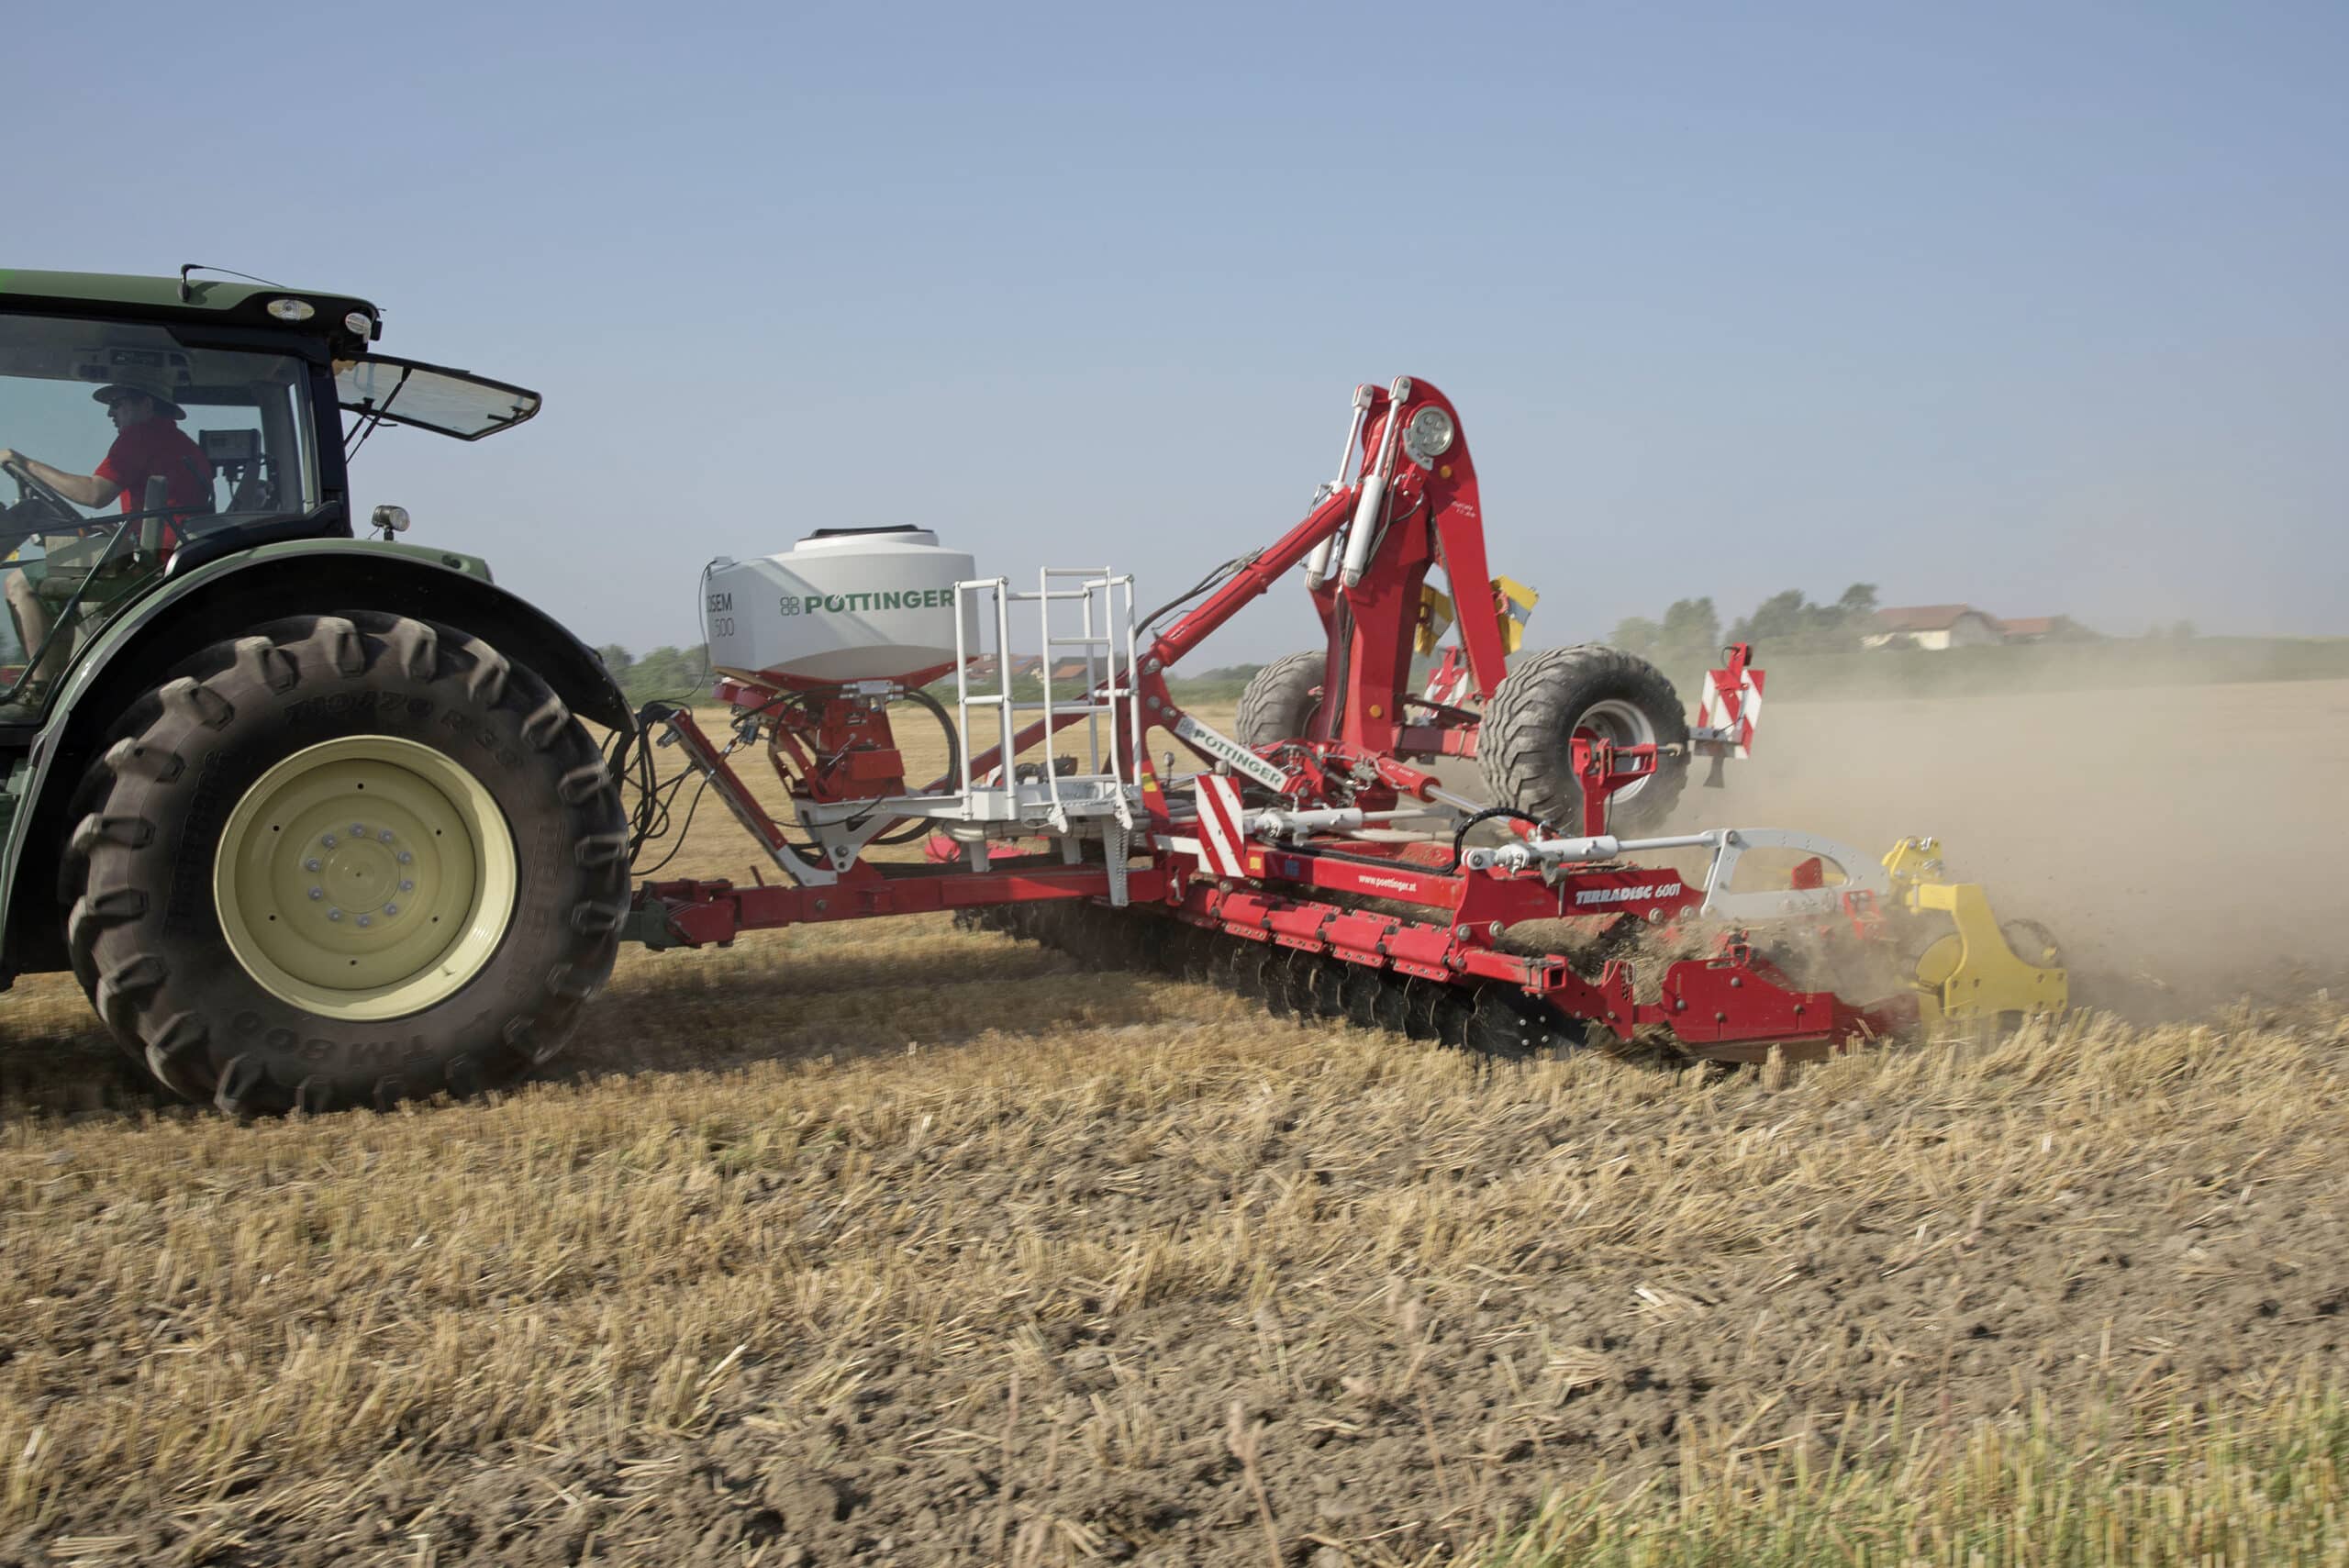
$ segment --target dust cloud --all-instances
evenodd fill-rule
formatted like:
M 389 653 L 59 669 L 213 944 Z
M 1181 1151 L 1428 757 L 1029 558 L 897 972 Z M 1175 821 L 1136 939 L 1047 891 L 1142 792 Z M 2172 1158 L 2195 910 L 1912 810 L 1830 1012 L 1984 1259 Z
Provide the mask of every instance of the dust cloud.
M 2053 930 L 2073 968 L 2076 999 L 2143 1020 L 2190 1016 L 2243 996 L 2280 1002 L 2349 983 L 2349 856 L 2341 842 L 2344 776 L 2349 776 L 2349 681 L 2314 681 L 1885 701 L 1767 703 L 1752 761 L 1729 765 L 1723 790 L 1687 789 L 1673 825 L 1794 828 L 1841 840 L 1875 855 L 1903 835 L 1937 836 L 1953 876 L 1984 884 L 2000 918 L 2034 918 Z

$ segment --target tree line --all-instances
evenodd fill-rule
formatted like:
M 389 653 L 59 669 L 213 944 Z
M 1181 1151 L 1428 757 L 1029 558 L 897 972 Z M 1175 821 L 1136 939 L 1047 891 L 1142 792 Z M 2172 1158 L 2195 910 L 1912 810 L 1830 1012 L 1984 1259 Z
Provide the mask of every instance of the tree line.
M 1713 667 L 1725 644 L 1748 641 L 1771 653 L 1828 653 L 1858 650 L 1878 607 L 1876 585 L 1856 582 L 1831 603 L 1815 603 L 1798 588 L 1774 595 L 1723 629 L 1720 615 L 1710 596 L 1675 600 L 1658 620 L 1636 616 L 1618 622 L 1611 638 L 1612 644 L 1649 661 L 1675 677 Z
M 600 646 L 596 651 L 621 687 L 632 706 L 660 698 L 684 702 L 708 702 L 713 678 L 706 643 L 684 648 L 662 646 L 638 656 L 618 643 Z

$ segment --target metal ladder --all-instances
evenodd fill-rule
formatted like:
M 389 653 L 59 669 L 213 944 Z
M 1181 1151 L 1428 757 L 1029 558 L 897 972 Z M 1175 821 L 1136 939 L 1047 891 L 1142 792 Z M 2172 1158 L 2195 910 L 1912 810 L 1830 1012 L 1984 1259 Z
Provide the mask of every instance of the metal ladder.
M 1113 727 L 1105 749 L 1101 721 L 1126 720 L 1125 759 L 1140 759 L 1141 723 L 1135 688 L 1137 664 L 1133 577 L 1111 573 L 1107 568 L 1049 568 L 1040 570 L 1037 590 L 1013 591 L 1008 576 L 957 582 L 956 641 L 957 724 L 963 766 L 960 782 L 970 818 L 1034 821 L 1066 835 L 1073 817 L 1108 817 L 1113 883 L 1122 883 L 1122 851 L 1132 827 L 1137 778 L 1124 759 Z M 1014 696 L 1012 607 L 1016 604 L 1037 604 L 1041 701 Z M 1024 716 L 1040 717 L 1049 725 L 1041 778 L 1023 784 L 1010 751 Z M 971 765 L 973 706 L 994 709 L 1000 764 L 997 778 L 990 782 L 974 777 Z M 1059 733 L 1058 720 L 1081 717 L 1085 729 L 1085 773 L 1063 774 L 1052 764 L 1051 740 Z M 971 690 L 971 661 L 985 650 L 967 646 L 966 627 L 993 622 L 996 688 L 993 692 Z M 1083 692 L 1068 697 L 1055 697 L 1052 663 L 1057 650 L 1083 649 L 1085 664 Z M 1053 610 L 1056 604 L 1075 606 L 1074 633 L 1056 631 Z M 1076 857 L 1074 840 L 1064 840 L 1064 853 Z M 992 615 L 981 601 L 993 595 Z

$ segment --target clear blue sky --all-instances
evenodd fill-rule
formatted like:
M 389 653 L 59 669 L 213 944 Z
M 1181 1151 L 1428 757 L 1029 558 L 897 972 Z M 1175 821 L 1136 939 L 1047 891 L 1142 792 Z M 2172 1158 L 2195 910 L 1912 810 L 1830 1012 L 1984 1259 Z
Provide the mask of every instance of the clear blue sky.
M 2065 612 L 2121 633 L 2184 616 L 2210 630 L 2349 633 L 2349 6 L 507 6 L 34 7 L 11 23 L 9 264 L 159 272 L 193 259 L 379 301 L 388 351 L 464 365 L 543 390 L 538 422 L 478 448 L 387 431 L 360 459 L 359 499 L 408 505 L 421 537 L 472 548 L 595 642 L 695 639 L 695 576 L 707 556 L 777 550 L 815 525 L 916 521 L 972 550 L 985 571 L 1100 562 L 1138 573 L 1147 600 L 1286 528 L 1331 462 L 1352 384 L 1413 373 L 1453 396 L 1477 455 L 1496 566 L 1542 589 L 1537 642 L 1603 636 L 1619 617 L 1708 593 L 1731 616 L 1788 585 L 1825 597 L 1865 579 L 1890 603 L 1966 600 L 2005 615 Z M 1295 583 L 1199 655 L 1201 668 L 1301 646 L 1310 616 Z

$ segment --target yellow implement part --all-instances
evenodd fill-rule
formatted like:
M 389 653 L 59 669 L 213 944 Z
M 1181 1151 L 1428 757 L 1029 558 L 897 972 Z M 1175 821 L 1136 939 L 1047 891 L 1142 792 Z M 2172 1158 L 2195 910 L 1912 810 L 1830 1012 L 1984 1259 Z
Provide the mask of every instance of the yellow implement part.
M 1503 575 L 1493 580 L 1497 615 L 1505 653 L 1515 653 L 1521 648 L 1525 626 L 1538 599 L 1534 591 Z
M 1454 618 L 1453 600 L 1431 586 L 1422 584 L 1420 608 L 1414 639 L 1415 652 L 1423 656 L 1435 653 L 1439 640 Z
M 1934 839 L 1902 840 L 1882 861 L 1902 902 L 1911 910 L 1945 912 L 1956 929 L 1933 942 L 1920 958 L 1914 978 L 1926 1024 L 1942 1018 L 1954 1020 L 2007 1015 L 2054 1016 L 2068 1006 L 2068 971 L 2028 962 L 2013 951 L 1979 884 L 1953 883 L 1944 878 Z M 2033 956 L 2044 959 L 2053 955 L 2043 941 Z
M 1516 654 L 1522 646 L 1525 625 L 1539 596 L 1534 591 L 1504 576 L 1492 579 L 1494 614 L 1505 654 Z M 1455 617 L 1454 601 L 1431 586 L 1423 584 L 1414 641 L 1416 653 L 1428 656 L 1436 651 L 1438 641 Z

